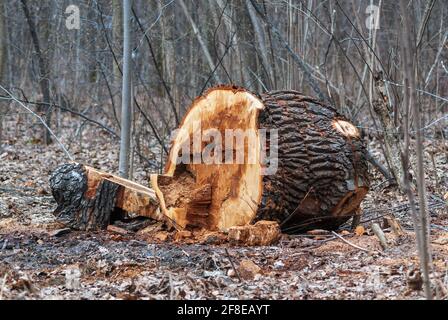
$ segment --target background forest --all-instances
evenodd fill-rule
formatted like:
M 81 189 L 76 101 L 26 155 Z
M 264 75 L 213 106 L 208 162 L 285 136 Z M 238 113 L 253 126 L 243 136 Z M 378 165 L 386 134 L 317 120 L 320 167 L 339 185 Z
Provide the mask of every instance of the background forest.
M 213 290 L 219 291 L 213 297 L 288 297 L 339 298 L 448 297 L 447 249 L 448 145 L 448 1 L 437 0 L 133 0 L 129 19 L 131 53 L 130 62 L 131 130 L 129 179 L 148 185 L 149 173 L 161 172 L 170 146 L 170 136 L 195 98 L 211 87 L 221 84 L 233 84 L 257 94 L 272 90 L 292 89 L 330 103 L 359 129 L 368 147 L 373 180 L 371 190 L 363 204 L 363 217 L 360 222 L 370 237 L 352 240 L 362 247 L 375 248 L 370 229 L 372 221 L 380 223 L 385 215 L 394 215 L 416 244 L 399 242 L 389 258 L 402 268 L 378 259 L 372 267 L 395 269 L 387 277 L 390 287 L 381 286 L 381 279 L 366 279 L 361 289 L 354 289 L 358 284 L 326 294 L 323 276 L 310 263 L 303 275 L 316 281 L 316 286 L 298 284 L 298 288 L 281 289 L 269 275 L 264 279 L 267 290 L 227 286 L 224 280 L 217 285 L 206 279 L 200 289 L 187 278 L 144 280 L 155 285 L 132 295 L 160 298 L 211 297 Z M 48 188 L 48 174 L 61 163 L 73 160 L 118 173 L 123 80 L 123 1 L 83 0 L 0 0 L 0 236 L 0 246 L 23 241 L 17 234 L 33 228 L 54 228 L 51 211 L 55 207 Z M 0 267 L 0 282 L 4 278 L 0 296 L 60 297 L 65 294 L 42 282 L 30 271 L 24 278 L 44 291 L 29 290 L 19 281 L 24 275 Z M 298 241 L 303 246 L 322 244 L 322 256 L 312 258 L 329 263 L 327 255 L 340 248 L 328 240 L 338 241 L 338 236 L 329 234 L 288 238 L 287 251 Z M 327 276 L 338 262 L 344 270 L 352 268 L 358 254 L 366 254 L 350 247 L 353 260 L 338 257 L 325 267 Z M 422 272 L 424 294 L 408 291 L 409 273 L 415 269 Z M 262 265 L 259 248 L 250 253 L 234 250 L 235 259 L 254 255 L 251 259 Z M 299 263 L 293 257 L 268 272 L 279 272 Z M 216 267 L 229 268 L 225 251 L 221 257 L 211 256 Z M 293 279 L 286 273 L 280 277 L 288 284 L 302 283 L 301 275 Z M 106 284 L 100 284 L 95 297 L 111 298 L 104 292 Z M 124 281 L 114 297 L 126 298 Z M 73 254 L 58 247 L 53 258 Z M 172 291 L 172 281 L 187 288 Z M 408 251 L 413 258 L 406 262 L 400 260 Z M 274 262 L 275 249 L 266 253 Z M 73 261 L 67 258 L 60 272 Z M 334 278 L 335 284 L 345 275 Z M 143 271 L 138 265 L 134 273 Z

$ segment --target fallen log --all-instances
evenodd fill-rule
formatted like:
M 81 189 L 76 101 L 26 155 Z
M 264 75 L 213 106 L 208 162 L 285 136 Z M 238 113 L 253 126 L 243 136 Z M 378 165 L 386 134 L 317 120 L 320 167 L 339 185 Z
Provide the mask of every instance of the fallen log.
M 75 163 L 68 163 L 57 168 L 50 177 L 50 184 L 53 196 L 58 205 L 54 212 L 59 221 L 74 229 L 83 230 L 90 230 L 105 229 L 114 217 L 114 214 L 118 215 L 124 211 L 159 220 L 163 219 L 158 208 L 159 203 L 153 190 L 120 177 L 99 171 L 91 167 Z
M 243 226 L 261 220 L 273 220 L 279 223 L 283 231 L 293 233 L 316 228 L 335 228 L 355 214 L 368 189 L 369 183 L 365 147 L 357 129 L 331 106 L 295 91 L 275 91 L 264 94 L 260 98 L 241 88 L 227 86 L 215 87 L 195 100 L 183 120 L 174 138 L 163 175 L 151 174 L 151 189 L 86 166 L 68 164 L 56 170 L 51 179 L 50 184 L 58 206 L 55 213 L 67 221 L 70 226 L 81 229 L 105 228 L 115 208 L 160 220 L 166 220 L 179 229 L 189 229 L 200 228 L 226 231 L 235 226 Z

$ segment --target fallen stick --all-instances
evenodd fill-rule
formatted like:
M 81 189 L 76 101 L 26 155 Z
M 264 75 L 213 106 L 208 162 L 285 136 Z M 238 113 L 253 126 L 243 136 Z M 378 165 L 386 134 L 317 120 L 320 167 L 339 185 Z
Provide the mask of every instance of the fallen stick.
M 365 252 L 370 253 L 371 251 L 367 249 L 361 247 L 348 241 L 338 234 L 336 232 L 332 231 L 333 236 L 334 235 L 345 243 L 355 248 Z
M 237 269 L 236 269 L 232 259 L 229 252 L 227 248 L 225 248 L 225 251 L 229 261 L 230 261 L 230 263 L 235 274 L 239 280 L 239 282 L 242 282 L 242 280 Z
M 379 225 L 380 224 L 374 223 L 372 223 L 371 227 L 373 232 L 377 237 L 379 239 L 381 247 L 383 248 L 383 250 L 387 249 L 388 245 L 386 237 L 383 231 Z

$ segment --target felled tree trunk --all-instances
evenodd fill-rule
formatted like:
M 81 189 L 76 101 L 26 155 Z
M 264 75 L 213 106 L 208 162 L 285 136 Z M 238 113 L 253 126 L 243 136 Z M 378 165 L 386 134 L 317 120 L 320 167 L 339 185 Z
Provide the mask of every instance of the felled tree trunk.
M 283 231 L 292 233 L 314 228 L 335 228 L 357 213 L 360 204 L 368 190 L 368 177 L 364 146 L 356 128 L 341 116 L 330 106 L 294 91 L 272 91 L 259 98 L 241 88 L 222 86 L 210 90 L 195 101 L 185 116 L 172 144 L 164 175 L 151 175 L 151 184 L 155 197 L 146 187 L 144 196 L 152 199 L 146 209 L 136 212 L 134 208 L 123 208 L 121 197 L 114 196 L 112 189 L 105 198 L 117 198 L 116 202 L 110 200 L 113 206 L 157 219 L 165 219 L 179 229 L 190 228 L 201 228 L 225 231 L 234 226 L 243 226 L 259 220 L 274 220 L 280 223 Z M 76 208 L 95 207 L 91 197 L 81 196 L 88 193 L 83 189 L 61 182 L 55 195 L 59 206 L 57 212 L 70 216 L 72 201 Z M 101 187 L 118 181 L 105 178 L 105 182 L 91 183 L 88 174 L 87 185 L 97 186 L 86 190 L 96 190 L 94 199 L 103 199 Z M 87 219 L 90 209 L 80 214 L 71 214 L 72 220 Z M 118 190 L 126 190 L 129 185 L 122 180 Z M 56 194 L 65 195 L 68 189 L 77 196 L 64 197 Z M 100 209 L 97 216 L 103 217 Z
M 75 163 L 69 163 L 61 166 L 55 170 L 50 178 L 50 184 L 53 195 L 58 205 L 54 213 L 57 217 L 59 221 L 74 229 L 83 230 L 90 230 L 105 229 L 112 219 L 121 217 L 122 212 L 131 212 L 139 215 L 161 220 L 160 212 L 158 209 L 158 201 L 153 190 L 137 184 L 131 181 L 109 174 L 94 169 L 90 167 Z
M 366 151 L 358 130 L 332 107 L 312 98 L 304 96 L 296 91 L 273 91 L 262 96 L 265 107 L 261 112 L 259 119 L 261 128 L 277 128 L 279 137 L 278 146 L 278 169 L 276 174 L 264 176 L 262 201 L 257 212 L 257 218 L 269 220 L 274 219 L 280 222 L 284 231 L 294 232 L 314 228 L 336 228 L 357 213 L 360 204 L 367 192 L 369 184 Z

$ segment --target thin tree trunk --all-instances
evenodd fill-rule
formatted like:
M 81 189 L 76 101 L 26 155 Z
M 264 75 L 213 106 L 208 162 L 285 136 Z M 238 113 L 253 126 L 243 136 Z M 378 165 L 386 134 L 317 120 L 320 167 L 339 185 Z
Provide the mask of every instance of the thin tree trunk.
M 121 38 L 123 34 L 123 22 L 122 1 L 118 0 L 112 0 L 112 9 L 113 13 L 112 22 L 112 36 L 113 46 L 117 49 L 116 52 L 121 52 L 121 45 L 119 45 L 121 42 Z M 113 74 L 114 78 L 113 80 L 113 84 L 121 83 L 121 76 L 120 67 L 117 62 L 113 61 Z
M 406 116 L 406 122 L 404 125 L 406 143 L 405 141 L 406 155 L 408 157 L 409 137 L 409 129 L 408 125 L 409 113 L 411 107 L 415 117 L 416 141 L 417 167 L 417 186 L 419 198 L 419 209 L 418 214 L 419 222 L 419 226 L 415 226 L 416 233 L 420 233 L 418 246 L 420 259 L 421 269 L 423 276 L 423 288 L 427 299 L 432 299 L 431 287 L 429 277 L 431 258 L 429 242 L 429 229 L 426 196 L 426 191 L 424 169 L 423 146 L 424 138 L 421 132 L 421 117 L 419 104 L 417 103 L 415 63 L 415 59 L 416 47 L 412 37 L 412 33 L 410 13 L 407 7 L 407 1 L 401 0 L 400 5 L 403 19 L 404 31 L 402 35 L 402 55 L 404 60 L 403 67 L 404 88 L 405 100 L 408 104 L 404 105 Z M 408 195 L 411 194 L 409 185 L 407 189 Z M 412 196 L 409 201 L 413 201 Z
M 184 14 L 191 25 L 193 31 L 196 36 L 199 43 L 204 54 L 210 69 L 212 73 L 215 68 L 215 64 L 212 58 L 205 42 L 196 24 L 192 18 L 183 0 L 178 0 L 178 1 L 182 8 Z M 214 72 L 214 76 L 215 80 L 219 83 L 223 83 L 217 72 Z
M 273 86 L 274 81 L 273 80 L 273 72 L 272 67 L 268 59 L 268 49 L 267 51 L 265 40 L 262 29 L 258 20 L 256 12 L 250 1 L 251 0 L 246 0 L 246 4 L 249 14 L 254 30 L 255 35 L 257 40 L 257 42 L 260 48 L 260 54 L 262 61 L 263 65 L 267 72 L 269 81 L 268 86 L 269 89 L 274 89 Z
M 4 15 L 0 13 L 0 84 L 3 84 L 4 79 L 6 79 L 5 75 L 6 59 L 6 50 L 7 46 L 6 41 L 6 27 Z M 0 101 L 0 154 L 2 151 L 2 145 L 3 123 L 3 113 L 6 113 L 6 103 Z M 0 0 L 0 12 L 4 13 L 4 1 Z
M 121 129 L 120 151 L 119 160 L 119 173 L 122 178 L 127 178 L 129 173 L 130 137 L 131 139 L 131 64 L 132 66 L 131 57 L 130 20 L 131 4 L 131 0 L 124 0 L 123 3 L 123 70 L 122 93 Z
M 47 62 L 41 50 L 40 44 L 36 29 L 35 23 L 30 13 L 28 5 L 26 0 L 21 0 L 22 6 L 29 28 L 30 33 L 32 38 L 33 45 L 38 59 L 39 73 L 39 83 L 41 90 L 43 98 L 43 102 L 47 104 L 46 111 L 46 123 L 48 127 L 50 127 L 51 117 L 50 94 L 49 75 Z M 51 139 L 50 132 L 44 129 L 43 136 L 44 143 L 48 145 L 51 143 Z M 41 112 L 43 110 L 38 110 Z

